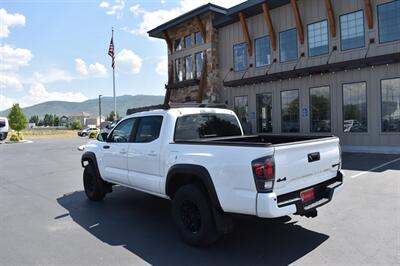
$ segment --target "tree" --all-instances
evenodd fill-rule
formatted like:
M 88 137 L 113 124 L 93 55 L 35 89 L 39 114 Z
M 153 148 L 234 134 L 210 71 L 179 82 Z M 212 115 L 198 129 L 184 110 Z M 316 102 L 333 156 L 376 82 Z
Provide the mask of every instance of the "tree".
M 20 131 L 24 129 L 25 128 L 27 124 L 27 120 L 18 103 L 17 103 L 13 105 L 8 115 L 9 125 L 13 130 L 17 131 L 18 136 L 20 136 Z
M 73 121 L 70 125 L 70 128 L 74 130 L 78 130 L 82 129 L 82 126 L 79 120 L 77 120 Z
M 54 126 L 59 126 L 60 124 L 60 118 L 56 115 L 54 115 Z
M 34 115 L 30 117 L 29 122 L 30 123 L 35 123 L 33 124 L 38 125 L 39 121 L 39 116 L 38 115 Z
M 109 115 L 110 116 L 107 116 L 106 120 L 111 122 L 119 118 L 120 117 L 117 111 L 117 115 L 115 119 L 114 116 L 115 118 L 115 112 L 113 111 L 111 111 Z

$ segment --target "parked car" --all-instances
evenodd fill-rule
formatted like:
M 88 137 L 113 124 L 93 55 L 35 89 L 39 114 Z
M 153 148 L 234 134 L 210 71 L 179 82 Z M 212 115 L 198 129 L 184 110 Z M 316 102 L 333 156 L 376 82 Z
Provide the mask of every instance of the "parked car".
M 80 131 L 77 132 L 78 136 L 85 137 L 89 135 L 92 131 L 99 131 L 99 129 L 95 127 L 89 127 L 87 128 L 86 128 Z
M 8 119 L 5 117 L 0 117 L 0 141 L 2 141 L 6 139 L 9 131 L 9 126 Z
M 191 245 L 208 245 L 232 230 L 231 213 L 244 214 L 267 218 L 279 217 L 294 214 L 309 217 L 317 217 L 317 208 L 330 202 L 343 183 L 343 175 L 341 171 L 341 156 L 338 138 L 333 136 L 320 136 L 244 135 L 238 119 L 233 111 L 215 108 L 178 108 L 137 113 L 126 117 L 109 133 L 98 134 L 98 139 L 85 146 L 85 151 L 82 156 L 81 163 L 84 168 L 83 183 L 86 195 L 90 200 L 99 201 L 112 191 L 113 183 L 136 189 L 160 197 L 172 200 L 172 216 L 182 238 Z

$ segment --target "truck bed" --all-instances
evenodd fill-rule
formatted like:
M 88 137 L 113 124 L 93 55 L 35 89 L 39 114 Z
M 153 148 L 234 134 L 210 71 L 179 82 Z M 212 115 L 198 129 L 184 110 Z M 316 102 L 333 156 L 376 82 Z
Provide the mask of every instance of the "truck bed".
M 239 146 L 262 147 L 274 146 L 279 145 L 287 145 L 296 143 L 301 142 L 312 141 L 335 137 L 332 135 L 308 136 L 296 135 L 289 135 L 285 136 L 283 135 L 261 134 L 254 135 L 238 136 L 228 137 L 210 138 L 191 140 L 181 140 L 173 142 L 179 144 L 187 144 L 210 145 L 218 145 Z

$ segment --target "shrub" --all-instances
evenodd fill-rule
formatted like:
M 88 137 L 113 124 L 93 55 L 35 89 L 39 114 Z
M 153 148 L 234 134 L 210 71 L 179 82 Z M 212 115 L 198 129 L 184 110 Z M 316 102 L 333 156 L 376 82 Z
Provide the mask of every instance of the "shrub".
M 80 121 L 76 120 L 74 121 L 70 124 L 70 128 L 74 130 L 80 130 L 82 129 L 82 125 L 81 125 Z
M 18 134 L 14 132 L 13 132 L 10 137 L 10 141 L 18 142 L 19 141 L 23 139 L 23 138 L 22 134 Z
M 99 132 L 100 131 L 91 131 L 89 135 L 89 138 L 94 139 L 92 138 L 96 138 Z

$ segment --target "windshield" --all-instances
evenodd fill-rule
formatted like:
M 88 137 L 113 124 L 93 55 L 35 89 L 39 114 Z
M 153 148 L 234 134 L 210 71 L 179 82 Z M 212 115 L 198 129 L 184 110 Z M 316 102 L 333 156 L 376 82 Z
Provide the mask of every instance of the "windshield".
M 237 136 L 241 136 L 242 134 L 238 121 L 234 115 L 226 114 L 204 113 L 206 114 L 198 114 L 186 115 L 178 118 L 176 124 L 174 140 L 176 141 L 183 140 L 192 140 L 209 138 L 218 137 Z

